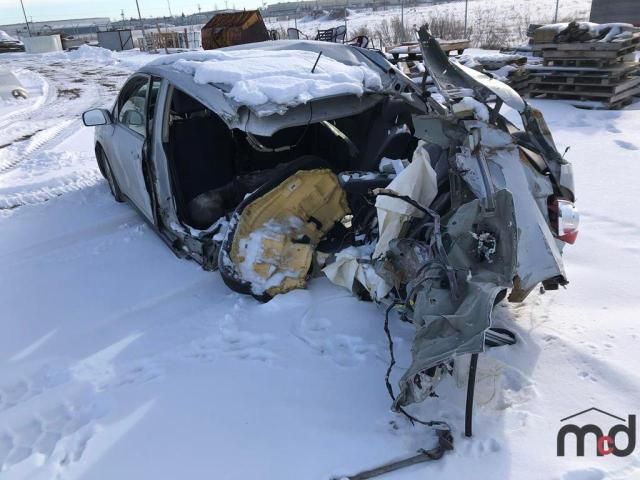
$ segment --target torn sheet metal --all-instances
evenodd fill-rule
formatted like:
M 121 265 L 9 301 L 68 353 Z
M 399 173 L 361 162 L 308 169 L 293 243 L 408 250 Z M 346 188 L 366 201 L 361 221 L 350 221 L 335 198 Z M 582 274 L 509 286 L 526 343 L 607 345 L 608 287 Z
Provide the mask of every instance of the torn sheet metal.
M 525 110 L 526 104 L 519 94 L 506 84 L 487 75 L 450 60 L 448 56 L 442 49 L 437 41 L 430 33 L 427 26 L 422 26 L 418 33 L 422 50 L 424 65 L 436 84 L 439 90 L 446 98 L 451 99 L 473 96 L 478 100 L 486 102 L 494 95 L 512 108 L 521 113 Z
M 421 401 L 431 394 L 439 378 L 437 366 L 446 364 L 459 355 L 483 351 L 485 331 L 491 326 L 491 313 L 497 299 L 501 299 L 511 285 L 516 263 L 517 234 L 513 228 L 515 217 L 513 198 L 508 190 L 500 190 L 495 196 L 495 210 L 487 213 L 479 199 L 462 205 L 447 221 L 445 229 L 448 260 L 451 266 L 456 272 L 460 296 L 455 298 L 442 268 L 434 263 L 412 282 L 414 294 L 413 307 L 406 313 L 417 329 L 412 348 L 412 364 L 399 381 L 400 391 L 395 404 L 402 406 Z M 496 240 L 491 263 L 478 251 L 479 238 L 483 238 L 489 232 Z
M 507 189 L 512 192 L 517 221 L 513 223 L 518 233 L 516 274 L 519 280 L 519 289 L 528 292 L 542 281 L 551 278 L 565 276 L 561 253 L 542 212 L 547 209 L 547 198 L 554 193 L 546 177 L 540 176 L 528 163 L 521 160 L 520 152 L 508 134 L 481 122 L 466 122 L 470 130 L 478 127 L 477 148 L 473 154 L 469 148 L 463 148 L 461 153 L 456 156 L 457 169 L 466 172 L 462 177 L 476 197 L 486 200 L 491 195 L 487 191 L 486 177 L 490 178 L 492 190 Z M 484 164 L 489 172 L 482 172 Z

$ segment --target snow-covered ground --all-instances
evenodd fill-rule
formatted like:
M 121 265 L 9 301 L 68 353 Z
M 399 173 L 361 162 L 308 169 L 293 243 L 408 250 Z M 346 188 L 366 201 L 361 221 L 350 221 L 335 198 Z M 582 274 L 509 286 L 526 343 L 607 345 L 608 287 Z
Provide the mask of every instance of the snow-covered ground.
M 542 24 L 554 22 L 555 14 L 556 0 L 469 0 L 468 5 L 468 28 L 481 27 L 487 29 L 505 29 L 513 30 L 512 38 L 523 38 L 530 23 Z M 465 1 L 459 0 L 443 3 L 405 7 L 403 14 L 399 6 L 380 8 L 374 11 L 370 9 L 351 9 L 347 18 L 348 39 L 352 37 L 362 28 L 366 28 L 372 33 L 379 29 L 382 21 L 391 22 L 394 18 L 403 16 L 405 26 L 409 28 L 427 23 L 431 24 L 436 19 L 454 19 L 464 24 Z M 314 37 L 318 29 L 325 29 L 345 24 L 344 19 L 332 19 L 327 15 L 316 18 L 306 17 L 300 19 L 288 18 L 284 19 L 266 18 L 266 25 L 271 29 L 296 27 L 305 34 Z M 558 20 L 570 19 L 583 20 L 588 19 L 592 0 L 558 0 Z M 372 39 L 377 45 L 378 39 Z
M 91 130 L 81 126 L 78 115 L 90 106 L 110 104 L 129 71 L 154 57 L 133 52 L 105 56 L 83 54 L 3 55 L 2 60 L 29 87 L 30 100 L 0 106 L 0 380 L 0 479 L 231 479 L 326 480 L 409 455 L 433 443 L 432 433 L 391 412 L 383 377 L 389 360 L 381 310 L 320 278 L 311 282 L 308 289 L 291 292 L 264 304 L 227 290 L 217 273 L 206 272 L 194 263 L 176 258 L 130 206 L 114 202 L 94 163 Z M 480 357 L 473 439 L 463 437 L 465 358 L 454 376 L 443 380 L 436 397 L 410 410 L 421 418 L 447 420 L 454 428 L 455 450 L 439 462 L 412 467 L 383 479 L 435 478 L 600 480 L 640 478 L 640 461 L 636 453 L 629 457 L 595 457 L 591 438 L 584 457 L 556 457 L 556 436 L 562 418 L 593 406 L 623 417 L 636 413 L 640 391 L 638 322 L 640 254 L 640 215 L 634 206 L 640 196 L 640 104 L 618 111 L 583 111 L 558 101 L 534 100 L 545 114 L 560 147 L 574 164 L 582 223 L 577 245 L 566 249 L 566 266 L 571 283 L 566 290 L 533 295 L 522 305 L 501 304 L 496 322 L 517 332 L 519 344 L 492 350 Z M 399 361 L 394 383 L 408 363 L 412 329 L 391 323 Z

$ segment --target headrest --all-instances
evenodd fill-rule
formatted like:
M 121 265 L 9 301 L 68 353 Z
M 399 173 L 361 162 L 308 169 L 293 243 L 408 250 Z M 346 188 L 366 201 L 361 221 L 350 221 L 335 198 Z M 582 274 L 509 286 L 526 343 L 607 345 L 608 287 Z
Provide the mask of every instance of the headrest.
M 206 109 L 206 107 L 192 97 L 177 89 L 174 89 L 172 97 L 171 110 L 174 113 L 181 115 L 188 114 L 201 111 Z

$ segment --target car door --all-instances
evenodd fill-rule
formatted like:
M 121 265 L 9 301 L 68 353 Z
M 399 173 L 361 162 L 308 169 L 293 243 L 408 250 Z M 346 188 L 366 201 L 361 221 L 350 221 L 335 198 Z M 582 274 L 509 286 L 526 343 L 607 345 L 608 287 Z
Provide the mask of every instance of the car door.
M 146 146 L 149 133 L 148 123 L 149 119 L 149 96 L 151 88 L 151 78 L 147 75 L 136 75 L 127 82 L 121 92 L 114 113 L 114 141 L 112 147 L 117 160 L 112 166 L 116 171 L 116 177 L 123 192 L 130 200 L 149 220 L 153 222 L 153 216 L 149 194 L 146 187 L 143 172 L 143 166 L 145 157 L 148 153 Z

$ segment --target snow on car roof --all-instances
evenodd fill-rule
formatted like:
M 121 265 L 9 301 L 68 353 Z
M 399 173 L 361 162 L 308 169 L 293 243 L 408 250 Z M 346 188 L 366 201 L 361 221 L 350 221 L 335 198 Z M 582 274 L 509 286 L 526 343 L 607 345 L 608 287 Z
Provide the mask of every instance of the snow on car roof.
M 238 105 L 248 106 L 260 116 L 281 112 L 283 107 L 289 108 L 315 100 L 344 95 L 361 96 L 368 92 L 378 92 L 383 90 L 383 83 L 379 72 L 372 68 L 365 58 L 354 55 L 331 55 L 332 44 L 324 47 L 330 54 L 326 54 L 321 45 L 320 51 L 287 48 L 273 49 L 256 44 L 247 48 L 235 48 L 171 55 L 154 61 L 148 66 L 153 67 L 163 66 L 175 71 L 191 76 L 196 84 L 204 85 L 211 84 L 221 89 L 229 100 Z

